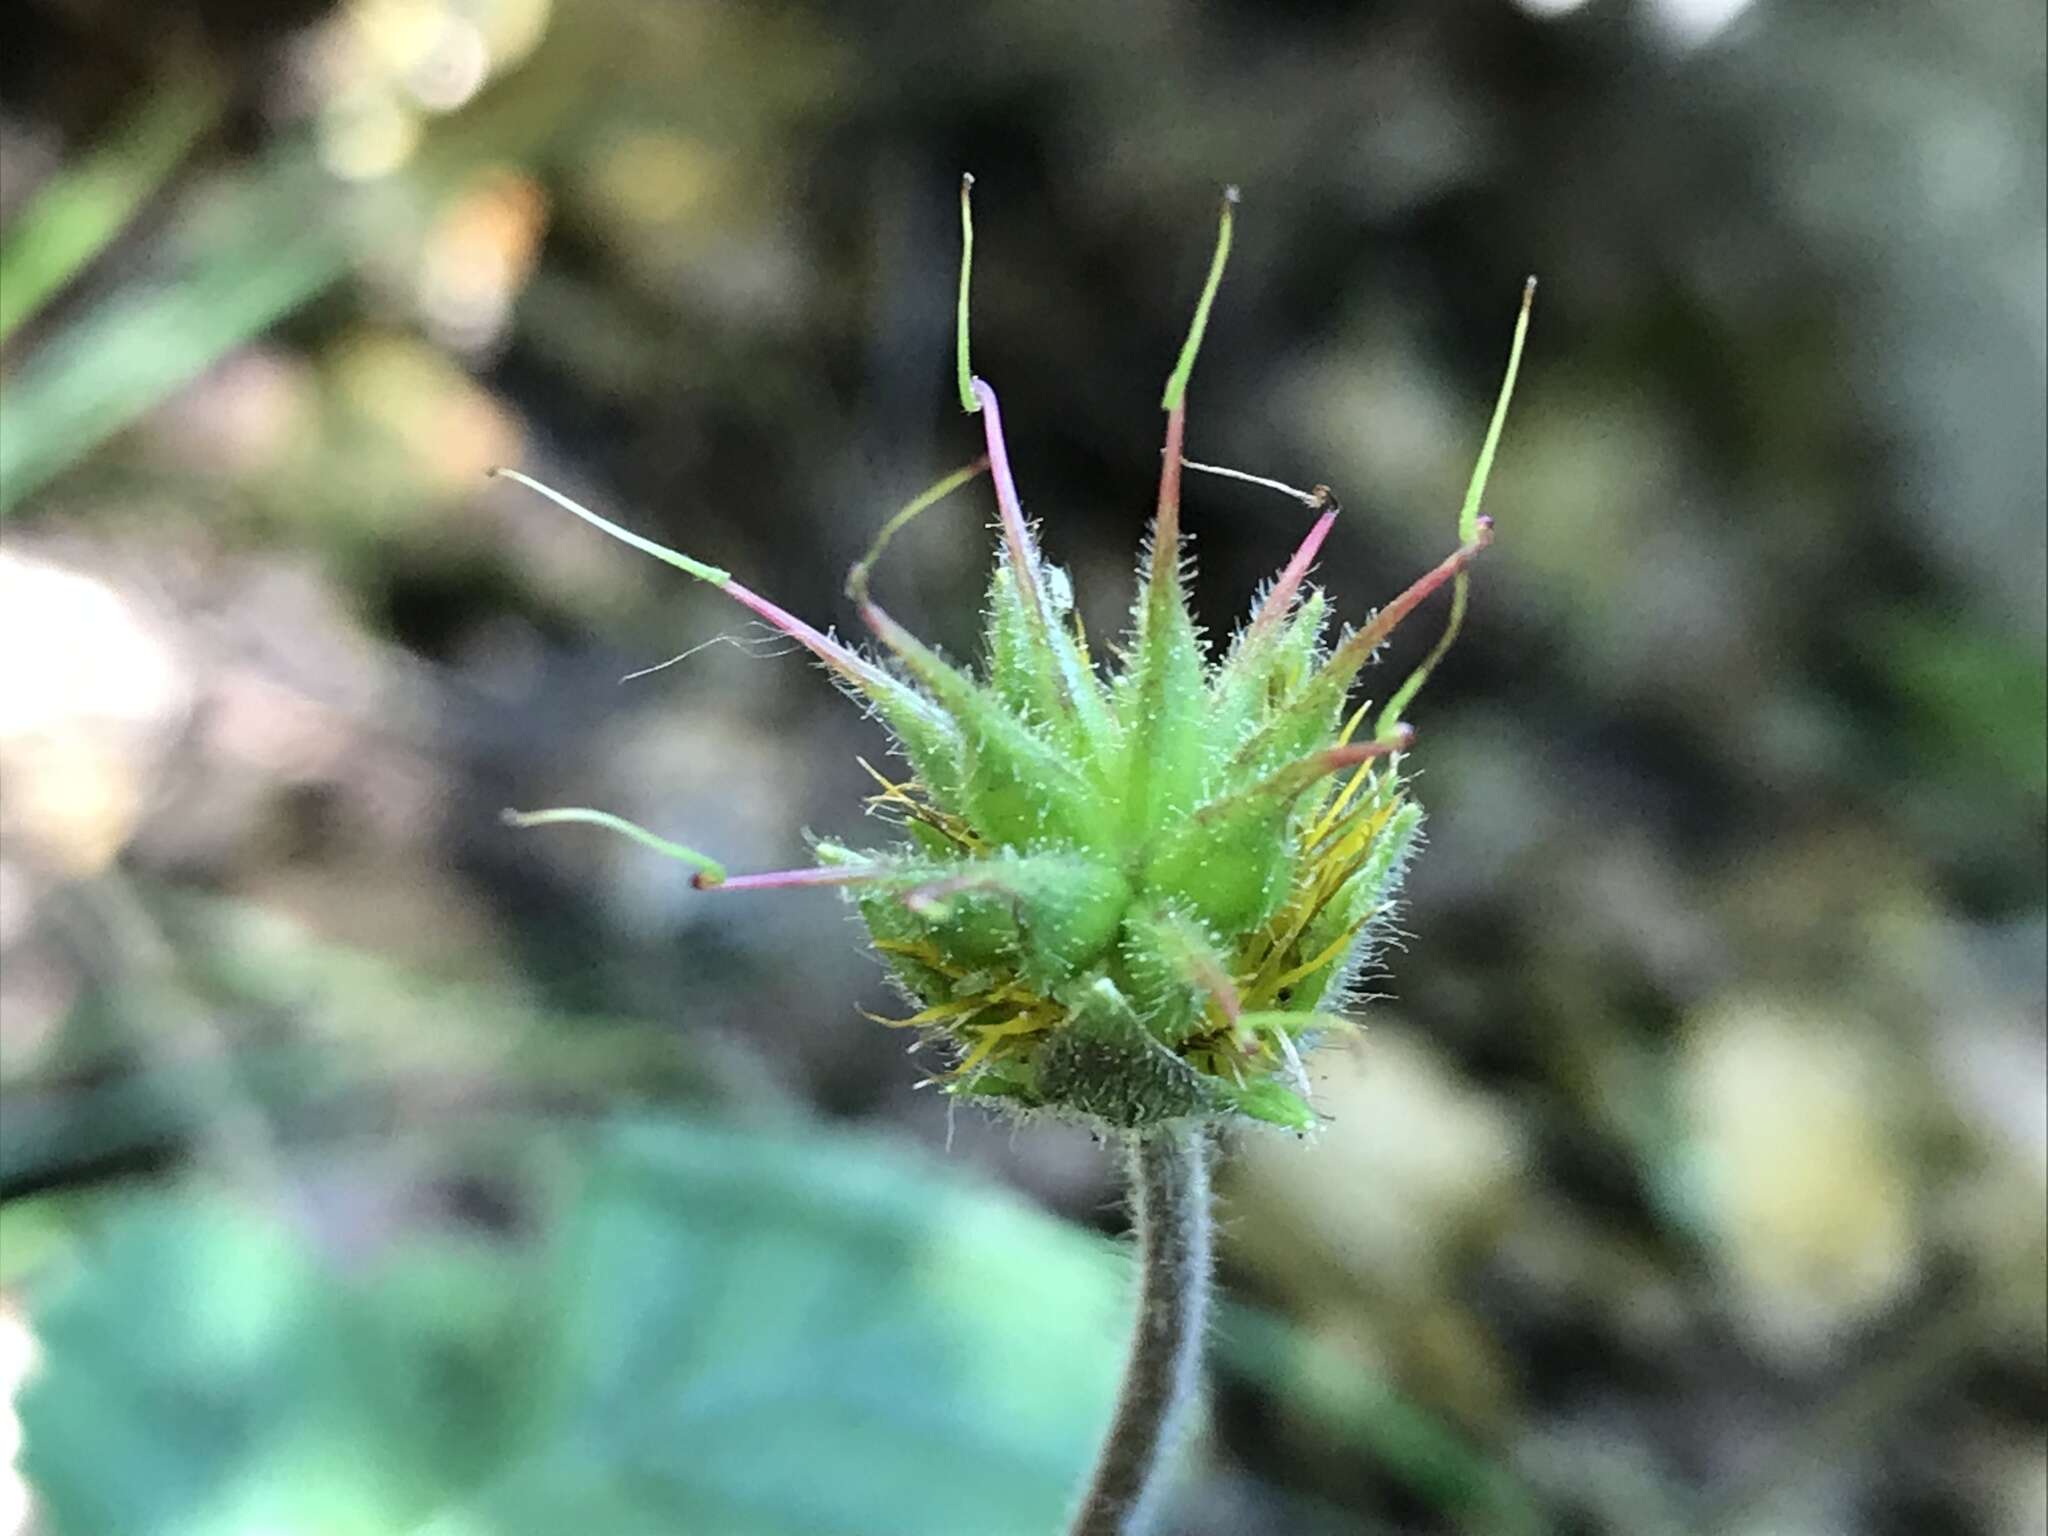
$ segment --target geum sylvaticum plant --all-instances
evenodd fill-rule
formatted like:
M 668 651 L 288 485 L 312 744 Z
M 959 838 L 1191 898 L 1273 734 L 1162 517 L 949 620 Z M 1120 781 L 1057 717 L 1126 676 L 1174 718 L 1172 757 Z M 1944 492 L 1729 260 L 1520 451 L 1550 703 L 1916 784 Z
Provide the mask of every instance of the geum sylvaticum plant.
M 1082 630 L 1064 573 L 1045 563 L 1013 480 L 995 391 L 969 369 L 970 181 L 963 183 L 957 362 L 962 406 L 983 419 L 986 456 L 942 480 L 892 518 L 847 583 L 880 654 L 865 654 L 802 622 L 720 570 L 631 533 L 527 477 L 504 471 L 602 530 L 718 588 L 815 655 L 880 720 L 909 769 L 868 801 L 899 834 L 883 848 L 819 841 L 814 868 L 730 877 L 715 860 L 597 810 L 507 813 L 520 824 L 579 821 L 608 826 L 694 866 L 700 889 L 732 891 L 828 884 L 845 888 L 911 1011 L 895 1023 L 941 1049 L 943 1091 L 1011 1110 L 1062 1114 L 1130 1138 L 1142 1265 L 1139 1334 L 1118 1412 L 1075 1531 L 1136 1530 L 1153 1470 L 1191 1373 L 1207 1267 L 1205 1125 L 1247 1119 L 1305 1131 L 1316 1123 L 1302 1057 L 1342 1021 L 1338 1011 L 1388 921 L 1422 818 L 1400 769 L 1414 733 L 1400 717 L 1457 632 L 1467 601 L 1467 566 L 1492 535 L 1480 508 L 1527 328 L 1526 291 L 1504 383 L 1459 515 L 1457 548 L 1364 623 L 1329 637 L 1330 603 L 1306 576 L 1339 511 L 1327 489 L 1293 493 L 1320 513 L 1304 540 L 1220 656 L 1211 653 L 1188 607 L 1179 517 L 1185 446 L 1187 384 L 1229 253 L 1235 192 L 1226 195 L 1217 245 L 1185 344 L 1165 387 L 1166 433 L 1154 523 L 1125 642 L 1099 663 Z M 905 630 L 870 595 L 869 568 L 901 525 L 986 472 L 992 481 L 1001 532 L 978 673 L 948 660 Z M 1377 711 L 1350 698 L 1358 675 L 1403 619 L 1446 584 L 1452 588 L 1450 622 L 1436 647 Z

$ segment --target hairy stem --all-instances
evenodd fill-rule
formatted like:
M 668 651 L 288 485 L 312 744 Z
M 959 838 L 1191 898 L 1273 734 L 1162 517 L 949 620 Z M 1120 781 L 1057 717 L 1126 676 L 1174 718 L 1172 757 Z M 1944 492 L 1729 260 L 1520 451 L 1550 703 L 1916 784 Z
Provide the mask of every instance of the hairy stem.
M 1146 1528 L 1161 1467 L 1176 1444 L 1187 1404 L 1194 1394 L 1207 1312 L 1211 1263 L 1211 1227 L 1207 1140 L 1200 1126 L 1172 1125 L 1132 1135 L 1129 1152 L 1129 1174 L 1140 1269 L 1134 1336 L 1114 1414 L 1069 1536 L 1138 1536 Z

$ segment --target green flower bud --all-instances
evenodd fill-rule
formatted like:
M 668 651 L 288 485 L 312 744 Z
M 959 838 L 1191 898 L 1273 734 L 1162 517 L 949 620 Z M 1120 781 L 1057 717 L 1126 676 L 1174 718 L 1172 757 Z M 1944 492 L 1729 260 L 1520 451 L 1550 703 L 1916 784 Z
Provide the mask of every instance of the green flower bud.
M 1079 628 L 1065 575 L 1044 563 L 1014 487 L 995 392 L 968 368 L 966 258 L 972 236 L 963 186 L 963 256 L 958 345 L 960 399 L 984 421 L 987 456 L 935 486 L 892 519 L 847 582 L 884 659 L 861 654 L 794 618 L 716 569 L 639 538 L 518 475 L 572 512 L 724 591 L 808 648 L 872 709 L 912 771 L 901 783 L 882 777 L 869 809 L 896 823 L 899 835 L 883 848 L 821 843 L 817 868 L 730 878 L 715 861 L 590 810 L 553 810 L 518 821 L 595 821 L 694 864 L 703 889 L 842 885 L 911 1010 L 895 1023 L 940 1049 L 942 1091 L 1014 1109 L 1058 1113 L 1123 1130 L 1193 1119 L 1249 1118 L 1303 1131 L 1315 1123 L 1301 1057 L 1331 1027 L 1392 912 L 1422 818 L 1400 770 L 1414 733 L 1399 718 L 1463 621 L 1468 564 L 1491 536 L 1479 509 L 1520 357 L 1534 282 L 1525 294 L 1503 387 L 1459 517 L 1460 547 L 1357 630 L 1327 637 L 1327 598 L 1306 586 L 1307 572 L 1338 511 L 1329 490 L 1288 491 L 1320 514 L 1308 537 L 1220 658 L 1210 655 L 1186 600 L 1178 517 L 1184 467 L 1258 480 L 1184 459 L 1185 389 L 1229 252 L 1235 191 L 1226 197 L 1214 261 L 1163 401 L 1169 419 L 1153 537 L 1125 645 L 1099 663 Z M 904 630 L 868 594 L 868 571 L 896 529 L 986 470 L 993 480 L 1004 545 L 990 584 L 980 671 L 952 664 Z M 1447 633 L 1360 738 L 1368 711 L 1348 699 L 1358 673 L 1406 614 L 1446 584 L 1453 600 Z

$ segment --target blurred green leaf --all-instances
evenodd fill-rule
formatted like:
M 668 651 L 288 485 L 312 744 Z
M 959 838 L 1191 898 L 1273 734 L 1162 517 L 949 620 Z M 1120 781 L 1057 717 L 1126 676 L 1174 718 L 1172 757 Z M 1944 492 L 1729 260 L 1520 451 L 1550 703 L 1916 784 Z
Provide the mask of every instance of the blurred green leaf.
M 1936 761 L 1961 764 L 1967 772 L 2038 804 L 2048 797 L 2048 675 L 2038 640 L 1976 626 L 1951 614 L 1901 610 L 1888 614 L 1874 627 L 1878 654 L 1884 658 L 1890 679 L 1914 711 L 1925 753 Z
M 523 1299 L 491 1251 L 447 1241 L 423 1247 L 353 1277 L 318 1261 L 285 1225 L 216 1199 L 136 1199 L 83 1250 L 77 1282 L 35 1319 L 46 1365 L 24 1396 L 25 1464 L 57 1533 L 297 1530 L 368 1534 L 406 1529 L 477 1478 L 511 1441 L 510 1424 L 535 1368 L 518 1315 Z
M 205 208 L 182 235 L 189 254 L 175 275 L 107 298 L 52 337 L 7 381 L 6 430 L 0 434 L 0 516 L 233 349 L 264 330 L 342 276 L 348 256 L 342 232 L 319 212 L 332 193 L 304 145 L 287 145 L 274 153 L 247 182 L 226 192 L 221 206 Z
M 45 1364 L 23 1397 L 25 1464 L 55 1536 L 317 1529 L 325 1533 L 717 1532 L 721 1536 L 828 1536 L 832 1532 L 998 1536 L 1055 1529 L 1106 1409 L 1118 1358 L 1122 1287 L 1097 1241 L 994 1193 L 862 1140 L 778 1138 L 651 1120 L 547 1138 L 568 1172 L 564 1214 L 535 1250 L 499 1249 L 437 1236 L 343 1268 L 281 1220 L 213 1196 L 137 1195 L 80 1249 L 78 1271 L 34 1310 Z
M 546 68 L 531 68 L 439 130 L 400 178 L 354 190 L 323 169 L 315 143 L 308 137 L 281 138 L 245 171 L 212 183 L 164 240 L 174 254 L 165 271 L 100 300 L 39 345 L 5 380 L 4 431 L 0 431 L 0 517 L 217 362 L 341 280 L 355 256 L 406 223 L 414 209 L 482 159 L 516 159 L 544 142 L 576 98 L 563 86 L 583 65 L 572 47 Z M 166 176 L 214 109 L 167 91 L 101 154 L 76 171 L 60 173 L 59 189 L 76 177 L 83 191 L 58 195 L 55 212 L 32 220 L 0 255 L 0 285 L 24 313 L 112 239 L 153 178 Z M 14 298 L 17 267 L 28 279 Z
M 1508 1536 L 1533 1536 L 1547 1527 L 1535 1495 L 1504 1467 L 1386 1381 L 1364 1372 L 1282 1317 L 1245 1305 L 1230 1303 L 1223 1307 L 1214 1342 L 1214 1359 L 1222 1369 L 1255 1382 L 1345 1448 L 1365 1455 L 1432 1508 L 1454 1517 L 1460 1531 Z
M 219 81 L 206 75 L 175 79 L 147 95 L 87 158 L 54 174 L 15 222 L 0 252 L 0 344 L 114 240 L 144 201 L 163 185 L 193 146 L 219 118 L 226 97 Z

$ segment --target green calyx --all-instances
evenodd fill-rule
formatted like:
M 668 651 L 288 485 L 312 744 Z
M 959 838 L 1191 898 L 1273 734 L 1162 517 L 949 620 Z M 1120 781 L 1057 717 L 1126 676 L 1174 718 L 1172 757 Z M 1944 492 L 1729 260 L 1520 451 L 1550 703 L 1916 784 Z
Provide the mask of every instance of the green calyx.
M 894 1021 L 943 1059 L 933 1080 L 947 1093 L 1127 1130 L 1187 1119 L 1253 1119 L 1304 1131 L 1314 1126 L 1302 1056 L 1331 1027 L 1390 917 L 1422 819 L 1399 769 L 1412 734 L 1390 709 L 1361 737 L 1368 711 L 1348 700 L 1351 680 L 1395 623 L 1440 584 L 1453 584 L 1457 619 L 1465 609 L 1465 562 L 1486 540 L 1478 505 L 1499 436 L 1505 388 L 1461 517 L 1461 549 L 1359 631 L 1327 636 L 1327 600 L 1302 580 L 1336 507 L 1323 489 L 1302 498 L 1326 514 L 1255 617 L 1217 657 L 1207 649 L 1184 592 L 1179 521 L 1187 384 L 1228 256 L 1235 191 L 1226 198 L 1214 261 L 1165 397 L 1169 423 L 1152 548 L 1124 643 L 1105 666 L 1092 657 L 1061 573 L 1043 564 L 1011 479 L 995 395 L 969 368 L 967 267 L 963 251 L 957 355 L 961 403 L 981 416 L 988 457 L 936 486 L 885 527 L 884 536 L 986 468 L 993 479 L 1005 544 L 989 591 L 981 669 L 956 666 L 907 633 L 868 596 L 869 555 L 848 584 L 887 661 L 879 664 L 790 619 L 788 629 L 873 708 L 913 769 L 902 783 L 881 777 L 869 808 L 899 828 L 890 847 L 820 844 L 818 870 L 728 878 L 712 860 L 630 828 L 644 843 L 697 864 L 700 886 L 841 884 L 911 1009 Z M 718 570 L 654 546 L 656 553 L 776 622 L 781 613 Z M 1444 647 L 1440 645 L 1394 699 L 1405 706 Z M 963 246 L 972 235 L 962 186 Z

